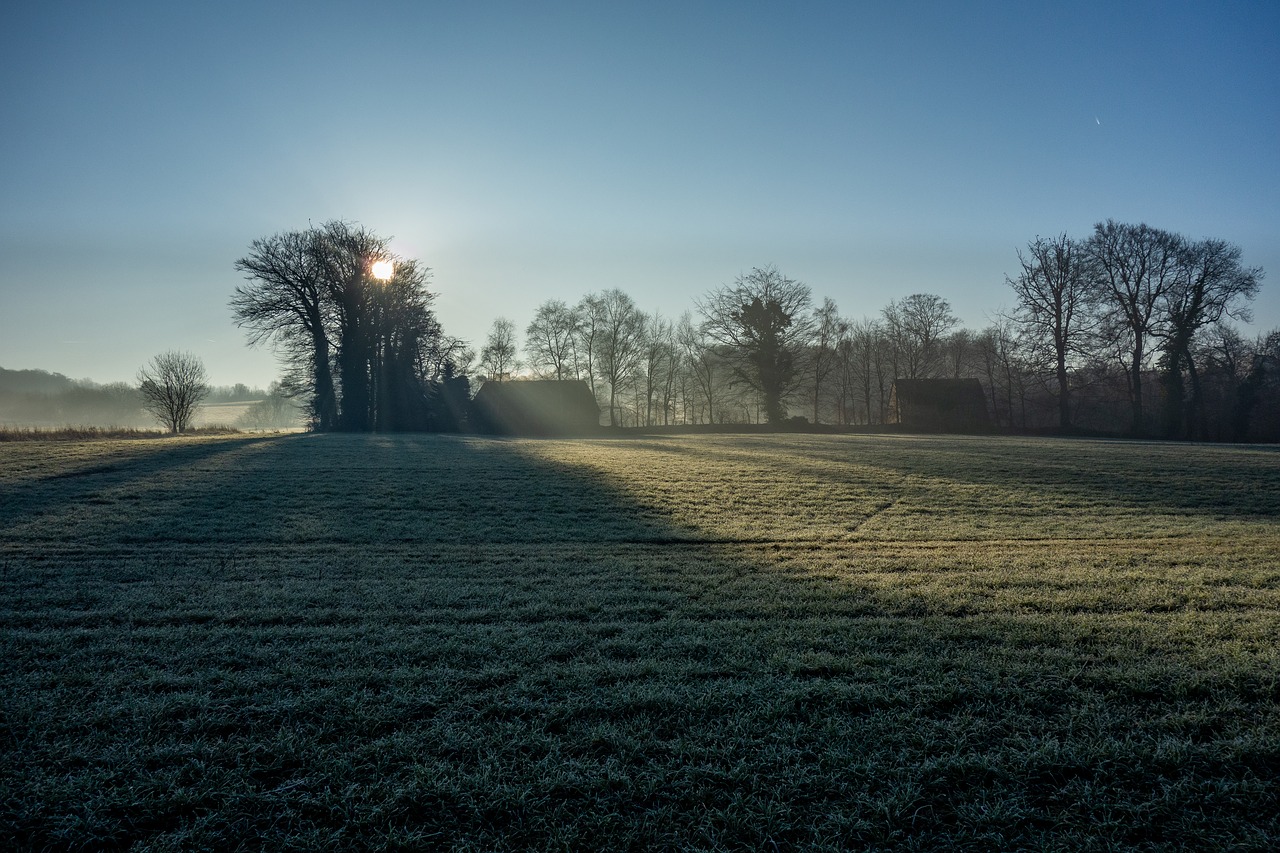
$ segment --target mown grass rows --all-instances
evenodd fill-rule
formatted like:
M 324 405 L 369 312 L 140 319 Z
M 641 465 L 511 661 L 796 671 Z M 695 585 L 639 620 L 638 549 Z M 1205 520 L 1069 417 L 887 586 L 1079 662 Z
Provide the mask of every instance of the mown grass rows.
M 1280 457 L 1265 450 L 1080 442 L 806 436 L 571 442 L 422 437 L 304 437 L 0 448 L 0 571 L 4 742 L 0 773 L 0 843 L 38 848 L 520 849 L 1163 848 L 1270 849 L 1280 837 L 1280 569 L 1276 563 Z

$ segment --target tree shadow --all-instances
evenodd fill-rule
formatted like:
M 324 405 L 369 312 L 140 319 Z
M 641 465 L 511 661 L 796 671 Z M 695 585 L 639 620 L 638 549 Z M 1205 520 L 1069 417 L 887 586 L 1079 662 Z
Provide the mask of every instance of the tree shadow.
M 110 493 L 129 494 L 152 488 L 156 482 L 175 472 L 198 476 L 204 469 L 217 465 L 220 456 L 240 454 L 279 439 L 274 437 L 254 436 L 174 443 L 164 439 L 123 441 L 115 443 L 107 456 L 93 455 L 65 465 L 54 459 L 40 472 L 11 480 L 0 494 L 0 534 L 18 535 L 14 529 L 21 525 L 41 525 L 43 516 L 55 516 L 88 505 L 100 504 L 104 495 Z M 41 446 L 31 445 L 34 453 L 42 452 Z
M 1275 447 L 1211 445 L 1113 440 L 897 435 L 893 436 L 852 436 L 840 439 L 787 436 L 788 453 L 763 456 L 752 445 L 769 446 L 774 440 L 768 437 L 741 437 L 743 446 L 733 449 L 733 439 L 722 441 L 716 455 L 745 465 L 768 466 L 795 476 L 832 486 L 848 480 L 856 467 L 881 471 L 888 475 L 883 484 L 891 495 L 932 482 L 987 490 L 987 497 L 1007 502 L 1022 497 L 1040 513 L 1052 510 L 1040 501 L 1046 499 L 1068 510 L 1086 507 L 1103 518 L 1111 509 L 1168 515 L 1190 515 L 1270 522 L 1280 517 L 1280 455 Z M 700 450 L 680 441 L 634 439 L 634 446 L 696 459 Z M 867 479 L 853 472 L 853 478 L 864 484 Z
M 73 504 L 57 504 L 58 483 L 33 484 L 42 511 L 5 522 L 4 610 L 7 756 L 0 780 L 4 830 L 27 846 L 229 846 L 455 846 L 492 849 L 599 848 L 1070 846 L 1274 837 L 1275 769 L 1274 677 L 1268 683 L 1257 633 L 1219 628 L 1235 650 L 1226 662 L 1205 646 L 1197 619 L 1083 610 L 1048 598 L 1040 614 L 993 601 L 984 609 L 958 609 L 947 588 L 965 569 L 945 556 L 851 550 L 818 534 L 750 537 L 750 524 L 711 534 L 662 482 L 664 465 L 685 465 L 687 446 L 429 436 L 316 435 L 264 440 L 106 473 Z M 1275 611 L 1268 597 L 1236 624 L 1264 623 Z M 776 481 L 820 474 L 784 460 Z M 726 447 L 722 473 L 756 464 Z M 627 447 L 644 451 L 624 477 L 615 466 Z M 889 582 L 908 573 L 937 577 L 936 586 Z

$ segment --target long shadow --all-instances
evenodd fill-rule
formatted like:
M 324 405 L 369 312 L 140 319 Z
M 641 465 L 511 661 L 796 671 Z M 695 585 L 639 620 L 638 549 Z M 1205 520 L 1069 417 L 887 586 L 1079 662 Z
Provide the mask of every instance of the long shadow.
M 731 450 L 732 439 L 716 449 L 719 457 L 753 465 L 765 465 L 820 482 L 839 482 L 851 464 L 881 470 L 900 480 L 924 477 L 966 485 L 1015 488 L 1030 496 L 1060 497 L 1072 501 L 1089 500 L 1142 511 L 1262 520 L 1280 519 L 1280 453 L 1270 447 L 1103 440 L 936 436 L 856 436 L 808 441 L 802 436 L 788 437 L 794 444 L 787 456 L 773 455 L 763 461 L 748 446 Z M 696 458 L 699 449 L 679 442 L 637 438 L 629 442 L 634 446 Z M 748 437 L 746 441 L 769 442 L 769 437 Z
M 235 454 L 278 438 L 257 436 L 244 438 L 221 438 L 211 441 L 172 444 L 164 439 L 118 443 L 116 452 L 105 458 L 97 457 L 73 466 L 59 466 L 45 474 L 6 484 L 0 495 L 0 535 L 5 535 L 7 528 L 49 513 L 55 513 L 93 499 L 107 491 L 127 491 L 132 487 L 143 487 L 170 472 L 182 469 L 193 469 L 227 454 Z
M 1091 619 L 1087 613 L 954 613 L 941 601 L 861 582 L 856 565 L 832 580 L 823 555 L 702 537 L 704 533 L 606 473 L 610 463 L 582 464 L 593 445 L 443 436 L 324 436 L 266 439 L 239 453 L 184 453 L 84 488 L 102 503 L 58 504 L 60 484 L 32 485 L 42 510 L 5 524 L 19 534 L 8 543 L 3 612 L 6 758 L 0 765 L 0 828 L 23 846 L 371 847 L 508 849 L 1086 847 L 1268 838 L 1280 831 L 1272 786 L 1250 784 L 1280 768 L 1274 743 L 1244 758 L 1224 745 L 1277 734 L 1259 715 L 1275 703 L 1274 686 L 1245 656 L 1223 672 L 1195 663 L 1204 651 L 1185 636 L 1171 653 L 1141 620 Z M 820 476 L 799 462 L 783 466 L 793 476 Z M 1207 810 L 1204 791 L 1230 790 Z M 682 453 L 661 440 L 646 449 Z

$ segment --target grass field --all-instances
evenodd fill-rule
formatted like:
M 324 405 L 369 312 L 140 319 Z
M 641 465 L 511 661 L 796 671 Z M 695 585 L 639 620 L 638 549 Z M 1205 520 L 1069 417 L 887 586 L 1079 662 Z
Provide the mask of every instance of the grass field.
M 0 849 L 673 849 L 1272 850 L 1280 844 L 1280 450 L 1090 441 L 890 436 L 701 436 L 542 442 L 440 436 L 296 436 L 0 444 Z

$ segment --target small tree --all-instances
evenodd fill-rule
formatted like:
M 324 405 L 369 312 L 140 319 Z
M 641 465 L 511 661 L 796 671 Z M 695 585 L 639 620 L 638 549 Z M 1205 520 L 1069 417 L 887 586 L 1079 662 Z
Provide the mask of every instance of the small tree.
M 502 381 L 509 378 L 512 372 L 518 368 L 517 355 L 516 331 L 513 321 L 501 317 L 495 320 L 486 342 L 480 353 L 480 366 L 490 381 Z
M 138 372 L 137 378 L 144 408 L 173 433 L 181 433 L 188 429 L 200 404 L 210 391 L 205 367 L 199 358 L 188 352 L 167 351 L 156 356 Z

